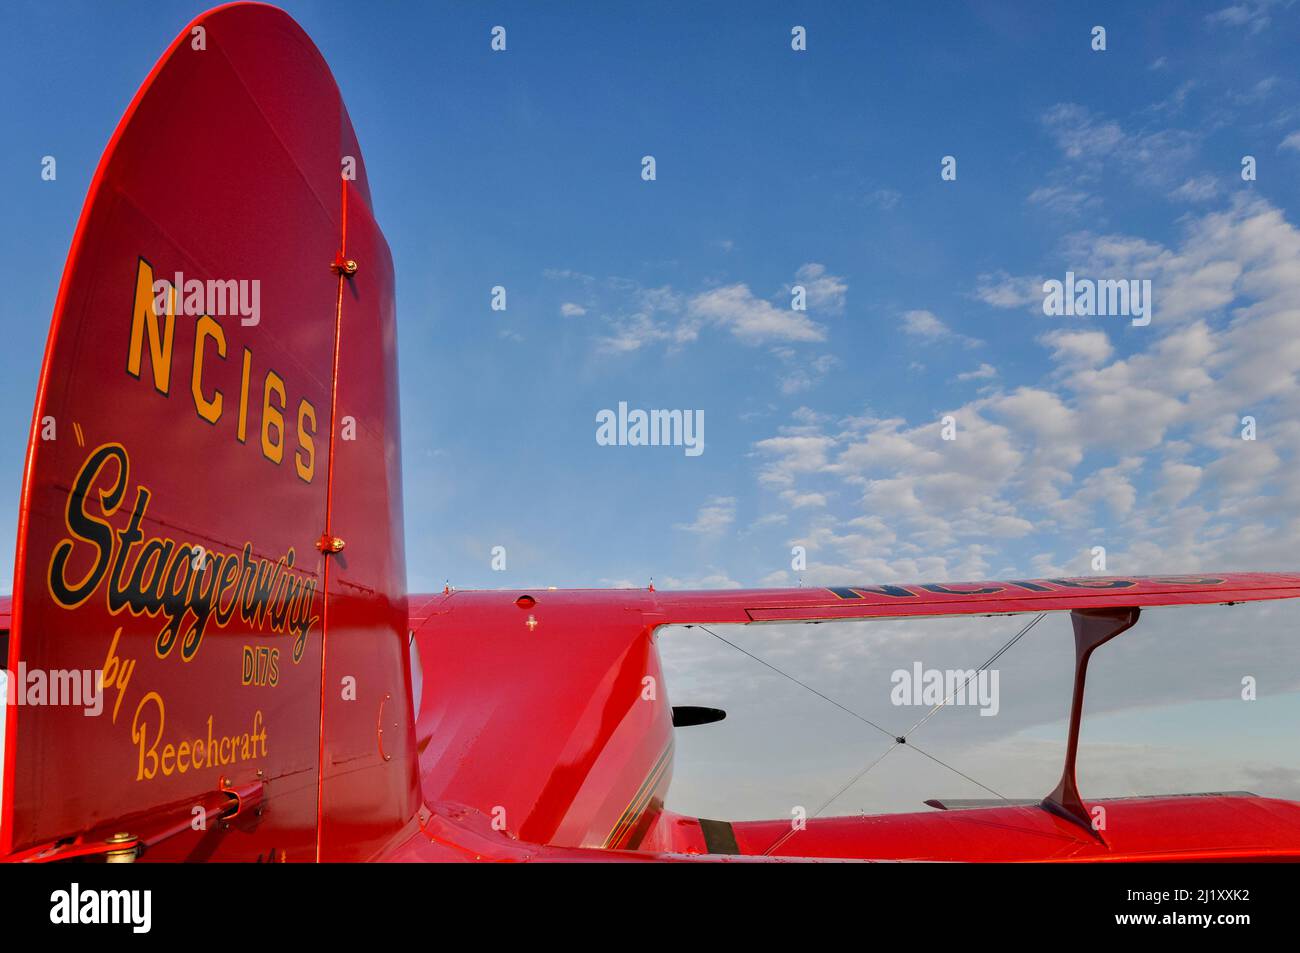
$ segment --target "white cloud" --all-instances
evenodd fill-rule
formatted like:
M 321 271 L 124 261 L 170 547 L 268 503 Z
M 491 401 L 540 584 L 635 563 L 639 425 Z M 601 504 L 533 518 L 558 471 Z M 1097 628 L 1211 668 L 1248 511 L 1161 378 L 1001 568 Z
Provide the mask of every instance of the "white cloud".
M 791 348 L 780 348 L 775 351 L 791 369 L 779 378 L 780 391 L 787 396 L 807 391 L 820 382 L 839 361 L 834 355 L 826 354 L 817 356 L 806 362 L 801 362 L 800 357 Z
M 843 311 L 847 290 L 847 282 L 841 277 L 829 274 L 825 266 L 818 263 L 808 263 L 801 266 L 796 273 L 796 283 L 806 288 L 808 307 L 816 311 L 836 314 Z
M 993 366 L 987 363 L 982 363 L 974 370 L 957 374 L 956 380 L 961 382 L 991 380 L 997 377 L 998 372 Z
M 796 311 L 789 307 L 779 308 L 753 294 L 746 284 L 734 284 L 698 294 L 688 302 L 687 311 L 691 317 L 726 328 L 742 343 L 753 345 L 774 341 L 823 341 L 826 336 L 824 328 L 809 319 L 805 312 Z
M 932 343 L 944 340 L 955 340 L 967 347 L 978 347 L 983 343 L 976 339 L 957 333 L 930 311 L 926 310 L 910 310 L 901 315 L 903 331 L 928 343 Z
M 791 490 L 781 492 L 781 499 L 793 508 L 822 507 L 827 506 L 827 495 L 823 493 L 810 492 L 806 493 L 801 493 Z
M 611 332 L 597 339 L 598 350 L 612 353 L 625 353 L 638 350 L 648 345 L 660 343 L 681 344 L 694 340 L 698 330 L 687 324 L 674 325 L 656 320 L 652 314 L 642 312 L 611 320 Z
M 1174 461 L 1165 461 L 1160 472 L 1159 487 L 1153 497 L 1153 502 L 1161 506 L 1173 506 L 1179 504 L 1194 492 L 1199 486 L 1203 472 L 1202 468 Z
M 595 311 L 602 316 L 595 337 L 598 351 L 609 354 L 629 354 L 657 344 L 675 350 L 698 340 L 706 329 L 715 328 L 728 331 L 746 345 L 789 344 L 825 341 L 827 328 L 810 317 L 810 313 L 838 314 L 844 310 L 848 285 L 844 278 L 829 273 L 823 264 L 806 263 L 797 270 L 796 280 L 805 286 L 807 311 L 791 309 L 790 284 L 776 303 L 755 295 L 746 283 L 737 282 L 687 295 L 670 286 L 650 287 L 617 276 L 599 280 L 573 271 L 547 270 L 546 278 L 581 284 L 583 305 L 567 300 L 559 308 L 565 317 L 579 317 Z M 788 374 L 784 386 L 789 394 L 811 387 L 830 366 L 823 361 L 810 363 L 801 372 Z
M 768 485 L 778 487 L 791 487 L 798 475 L 818 472 L 828 465 L 828 451 L 835 446 L 835 439 L 828 436 L 819 435 L 815 436 L 781 436 L 768 438 L 757 443 L 756 448 L 762 456 L 774 459 L 764 465 L 760 471 L 759 480 Z
M 1077 233 L 1064 249 L 1082 273 L 1152 276 L 1156 290 L 1155 320 L 1146 330 L 1124 324 L 1052 327 L 1038 338 L 1050 357 L 1037 383 L 985 387 L 978 397 L 919 421 L 866 415 L 844 421 L 808 415 L 785 432 L 756 444 L 760 481 L 787 506 L 793 537 L 811 542 L 809 580 L 823 574 L 888 580 L 920 571 L 946 576 L 959 567 L 1020 573 L 1053 567 L 1089 570 L 1079 559 L 1099 532 L 1105 535 L 1111 566 L 1135 572 L 1289 568 L 1300 546 L 1300 231 L 1265 201 L 1238 198 L 1227 209 L 1184 219 L 1181 236 L 1167 245 L 1127 235 Z M 932 312 L 915 310 L 904 315 L 904 330 L 927 341 L 953 333 Z M 1240 440 L 1240 417 L 1249 414 L 1261 421 L 1258 441 Z M 942 441 L 938 417 L 948 413 L 956 419 L 957 440 Z M 791 504 L 812 493 L 826 505 L 797 508 Z M 1031 539 L 1037 555 L 998 541 Z M 962 376 L 997 381 L 982 368 Z M 1016 280 L 1002 274 L 997 284 L 1014 286 Z M 868 530 L 857 519 L 878 520 Z
M 1099 200 L 1085 191 L 1064 186 L 1042 186 L 1030 193 L 1027 200 L 1031 204 L 1038 205 L 1056 214 L 1069 215 L 1076 215 L 1089 208 L 1099 204 Z
M 931 312 L 926 310 L 914 310 L 903 313 L 903 328 L 906 332 L 915 336 L 936 340 L 949 336 L 952 332 L 946 325 Z
M 1108 360 L 1113 352 L 1113 348 L 1105 332 L 1100 330 L 1084 331 L 1058 330 L 1040 336 L 1039 341 L 1052 349 L 1054 360 L 1059 364 L 1082 364 L 1088 366 L 1096 366 Z
M 1084 106 L 1073 103 L 1059 103 L 1048 109 L 1041 118 L 1044 127 L 1072 168 L 1076 166 L 1095 172 L 1112 160 L 1117 160 L 1119 170 L 1132 176 L 1142 185 L 1170 187 L 1193 157 L 1197 135 L 1181 129 L 1126 130 L 1117 121 L 1098 115 Z
M 680 295 L 669 286 L 649 288 L 630 280 L 614 277 L 598 281 L 592 277 L 569 272 L 547 272 L 551 279 L 576 281 L 582 284 L 586 292 L 598 295 L 607 304 L 602 309 L 606 329 L 595 338 L 598 351 L 606 353 L 631 353 L 655 343 L 677 348 L 698 338 L 698 325 L 682 318 L 682 303 Z M 583 307 L 584 312 L 592 309 L 590 301 L 588 306 L 564 305 L 561 311 L 569 316 L 578 316 L 571 307 Z
M 734 523 L 735 517 L 736 501 L 735 497 L 713 497 L 700 509 L 695 520 L 688 524 L 676 524 L 677 529 L 702 535 L 719 535 Z
M 710 590 L 742 588 L 742 584 L 732 578 L 724 572 L 713 572 L 702 575 L 682 577 L 670 576 L 665 576 L 660 579 L 661 588 L 675 590 L 688 590 L 697 589 Z
M 1182 83 L 1165 99 L 1153 104 L 1150 108 L 1151 112 L 1176 114 L 1182 110 L 1191 92 L 1198 84 L 1196 80 L 1187 80 Z
M 1042 289 L 1044 278 L 1028 276 L 1019 277 L 1010 275 L 1004 271 L 978 275 L 976 288 L 973 293 L 975 298 L 995 308 L 1012 309 L 1030 307 L 1036 310 L 1041 310 L 1044 295 Z
M 1118 147 L 1126 137 L 1118 123 L 1098 119 L 1084 107 L 1076 104 L 1062 103 L 1050 108 L 1041 119 L 1063 153 L 1070 159 L 1107 155 Z
M 1182 200 L 1194 202 L 1202 202 L 1211 200 L 1219 194 L 1218 184 L 1214 177 L 1209 175 L 1202 175 L 1189 178 L 1170 193 L 1171 197 Z
M 1258 33 L 1268 28 L 1271 23 L 1270 9 L 1274 4 L 1274 0 L 1243 0 L 1243 2 L 1232 4 L 1207 15 L 1204 19 L 1209 27 L 1223 26 L 1244 28 L 1251 33 Z

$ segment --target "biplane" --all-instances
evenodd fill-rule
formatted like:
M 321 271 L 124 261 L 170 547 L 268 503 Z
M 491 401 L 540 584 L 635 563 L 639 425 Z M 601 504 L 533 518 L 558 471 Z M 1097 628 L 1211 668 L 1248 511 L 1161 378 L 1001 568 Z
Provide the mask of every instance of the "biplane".
M 0 602 L 0 654 L 7 658 L 0 855 L 8 861 L 598 861 L 851 859 L 973 861 L 1300 860 L 1300 803 L 1238 794 L 1107 799 L 1104 831 L 1075 779 L 1088 664 L 1094 652 L 1138 623 L 1143 608 L 1300 598 L 1300 574 L 1244 573 L 684 592 L 648 589 L 406 592 L 394 267 L 374 211 L 362 152 L 330 69 L 303 29 L 278 8 L 237 2 L 202 14 L 182 31 L 149 73 L 106 146 L 76 227 L 54 310 L 36 399 L 21 491 L 13 596 Z M 1039 800 L 935 803 L 941 809 L 909 814 L 734 822 L 681 815 L 665 809 L 677 729 L 718 715 L 671 705 L 666 689 L 645 697 L 645 678 L 663 679 L 657 639 L 665 627 L 1047 613 L 1071 615 L 1077 662 L 1061 782 Z M 95 699 L 69 700 L 80 673 L 94 673 Z

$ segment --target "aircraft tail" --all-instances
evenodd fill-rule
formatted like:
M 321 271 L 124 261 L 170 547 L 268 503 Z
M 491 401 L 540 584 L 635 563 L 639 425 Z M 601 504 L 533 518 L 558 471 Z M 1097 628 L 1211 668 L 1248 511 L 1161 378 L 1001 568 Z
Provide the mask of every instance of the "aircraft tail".
M 401 497 L 393 265 L 373 215 L 364 164 L 336 84 L 317 49 L 288 14 L 263 4 L 235 3 L 204 13 L 183 30 L 148 76 L 110 141 L 91 184 L 64 271 L 41 372 L 22 489 L 7 666 L 15 692 L 6 708 L 0 856 L 254 859 L 366 858 L 411 824 L 418 808 L 410 693 Z

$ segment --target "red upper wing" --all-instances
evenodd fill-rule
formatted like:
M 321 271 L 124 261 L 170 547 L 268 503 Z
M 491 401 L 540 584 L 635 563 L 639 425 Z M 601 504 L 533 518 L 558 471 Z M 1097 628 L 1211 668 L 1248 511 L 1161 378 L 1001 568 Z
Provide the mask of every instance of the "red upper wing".
M 1214 604 L 1300 597 L 1300 573 L 1225 573 L 1213 575 L 1057 578 L 984 582 L 826 587 L 787 589 L 663 592 L 652 594 L 656 610 L 664 615 L 664 623 L 742 623 L 1037 612 L 1112 607 Z

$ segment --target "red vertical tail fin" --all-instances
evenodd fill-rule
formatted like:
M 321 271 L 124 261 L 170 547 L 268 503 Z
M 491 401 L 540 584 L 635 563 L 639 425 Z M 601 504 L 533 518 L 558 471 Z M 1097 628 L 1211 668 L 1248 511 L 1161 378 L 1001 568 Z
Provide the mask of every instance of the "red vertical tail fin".
M 184 30 L 145 80 L 104 153 L 76 230 L 55 308 L 37 399 L 22 492 L 8 667 L 23 683 L 6 713 L 0 855 L 120 851 L 163 858 L 296 859 L 369 855 L 413 815 L 415 794 L 407 672 L 392 270 L 383 236 L 371 216 L 363 161 L 336 85 L 319 52 L 291 18 L 270 6 L 240 3 L 205 13 Z M 71 697 L 86 673 L 99 673 L 103 691 Z M 363 262 L 354 275 L 334 264 L 344 252 Z M 348 545 L 335 553 L 327 537 L 338 534 Z M 43 677 L 43 698 L 29 690 Z

